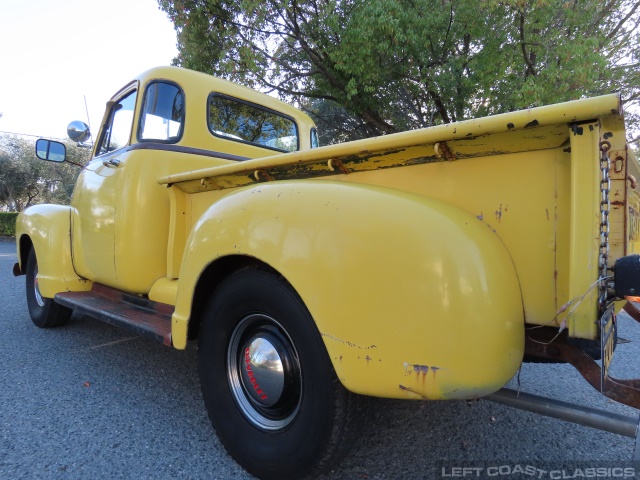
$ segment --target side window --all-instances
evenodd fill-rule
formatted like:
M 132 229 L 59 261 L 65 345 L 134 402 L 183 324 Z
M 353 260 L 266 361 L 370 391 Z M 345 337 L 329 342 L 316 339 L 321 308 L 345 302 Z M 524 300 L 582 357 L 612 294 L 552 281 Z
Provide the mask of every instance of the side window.
M 316 128 L 312 128 L 310 132 L 311 146 L 312 149 L 320 147 L 319 146 L 319 140 L 318 133 Z
M 133 91 L 113 105 L 110 112 L 108 123 L 104 129 L 100 140 L 99 147 L 97 151 L 97 155 L 102 155 L 114 151 L 127 145 L 131 133 L 136 96 L 136 91 Z
M 298 131 L 295 122 L 290 118 L 261 106 L 217 94 L 211 94 L 208 101 L 208 122 L 210 131 L 216 136 L 271 149 L 284 152 L 290 152 L 298 150 Z
M 178 86 L 165 82 L 153 82 L 147 86 L 143 102 L 138 133 L 138 139 L 142 141 L 149 140 L 171 143 L 177 142 L 182 135 L 184 120 L 184 96 L 182 91 Z

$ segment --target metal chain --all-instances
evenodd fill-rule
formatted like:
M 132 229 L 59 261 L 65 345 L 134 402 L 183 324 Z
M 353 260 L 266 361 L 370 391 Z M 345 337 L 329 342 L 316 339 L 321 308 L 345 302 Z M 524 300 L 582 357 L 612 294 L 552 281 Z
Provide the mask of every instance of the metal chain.
M 607 284 L 604 280 L 608 275 L 609 240 L 610 226 L 609 221 L 610 205 L 609 194 L 611 187 L 610 175 L 609 177 L 611 161 L 608 153 L 611 148 L 611 143 L 607 141 L 601 141 L 600 146 L 601 153 L 600 160 L 600 169 L 601 173 L 600 186 L 601 201 L 600 202 L 600 213 L 601 217 L 600 228 L 599 267 L 599 277 L 601 280 L 599 287 L 599 300 L 600 314 L 605 311 L 608 297 Z

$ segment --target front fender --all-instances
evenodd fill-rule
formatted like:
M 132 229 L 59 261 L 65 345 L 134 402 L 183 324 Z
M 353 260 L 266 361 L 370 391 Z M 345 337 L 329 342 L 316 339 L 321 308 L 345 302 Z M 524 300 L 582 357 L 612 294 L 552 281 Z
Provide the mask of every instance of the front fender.
M 181 271 L 174 321 L 185 326 L 190 314 L 192 293 L 203 269 L 218 258 L 230 255 L 254 256 L 279 271 L 296 290 L 314 318 L 340 381 L 352 392 L 386 397 L 442 399 L 480 397 L 501 388 L 514 374 L 521 363 L 524 345 L 524 319 L 519 283 L 511 258 L 500 239 L 487 225 L 470 214 L 440 201 L 382 187 L 318 180 L 267 183 L 235 192 L 214 203 L 198 220 L 188 240 Z
M 53 298 L 56 293 L 66 291 L 82 291 L 91 289 L 92 283 L 81 278 L 74 271 L 71 254 L 70 223 L 70 207 L 58 205 L 43 204 L 29 207 L 18 215 L 16 222 L 16 236 L 19 262 L 21 271 L 25 272 L 29 243 L 35 250 L 38 261 L 38 283 L 41 294 L 48 298 Z

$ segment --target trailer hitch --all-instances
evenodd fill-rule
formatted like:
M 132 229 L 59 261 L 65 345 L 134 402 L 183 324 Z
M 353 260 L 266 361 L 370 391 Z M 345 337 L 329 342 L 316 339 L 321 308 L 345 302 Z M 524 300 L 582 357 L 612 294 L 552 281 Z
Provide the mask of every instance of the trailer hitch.
M 611 359 L 616 338 L 615 318 L 612 305 L 600 319 L 602 367 L 588 354 L 575 345 L 570 344 L 566 331 L 559 334 L 556 328 L 544 327 L 529 328 L 525 344 L 525 354 L 531 357 L 555 362 L 568 363 L 575 367 L 590 385 L 607 397 L 636 409 L 640 409 L 640 380 L 627 380 L 617 379 L 608 375 L 608 365 Z M 570 422 L 629 437 L 635 440 L 632 462 L 640 467 L 640 415 L 628 416 L 508 389 L 502 389 L 484 398 L 493 402 Z M 636 310 L 638 318 L 631 316 L 640 323 L 640 310 Z
M 529 330 L 525 344 L 525 354 L 535 357 L 570 364 L 581 374 L 590 385 L 607 397 L 618 402 L 640 410 L 640 380 L 630 380 L 616 379 L 608 374 L 608 363 L 611 358 L 611 346 L 615 340 L 615 333 L 609 329 L 608 343 L 604 347 L 603 368 L 590 356 L 579 348 L 568 343 L 566 331 L 558 336 L 557 329 L 544 327 Z M 600 321 L 605 323 L 604 328 L 612 324 L 612 319 L 605 314 Z

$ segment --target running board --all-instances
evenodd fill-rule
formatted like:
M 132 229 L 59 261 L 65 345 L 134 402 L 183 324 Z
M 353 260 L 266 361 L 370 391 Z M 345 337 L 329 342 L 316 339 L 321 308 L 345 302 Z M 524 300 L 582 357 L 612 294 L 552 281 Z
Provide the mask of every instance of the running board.
M 166 346 L 171 346 L 171 316 L 175 307 L 169 305 L 151 301 L 145 298 L 100 285 L 94 284 L 93 289 L 87 292 L 65 292 L 56 294 L 54 298 L 56 302 L 73 310 L 78 313 L 86 315 L 116 326 L 125 328 L 135 333 L 152 339 Z

